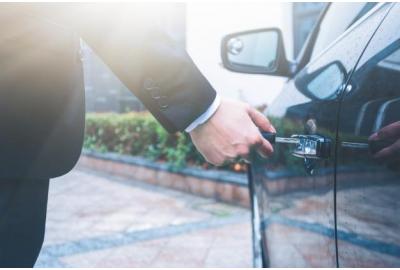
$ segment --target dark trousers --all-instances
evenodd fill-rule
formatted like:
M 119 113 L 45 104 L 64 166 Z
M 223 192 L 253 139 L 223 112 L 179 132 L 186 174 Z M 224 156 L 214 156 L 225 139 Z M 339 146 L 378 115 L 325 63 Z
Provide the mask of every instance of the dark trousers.
M 4 180 L 0 179 L 0 267 L 33 267 L 39 254 L 44 239 L 48 192 L 49 183 L 49 179 L 24 179 Z

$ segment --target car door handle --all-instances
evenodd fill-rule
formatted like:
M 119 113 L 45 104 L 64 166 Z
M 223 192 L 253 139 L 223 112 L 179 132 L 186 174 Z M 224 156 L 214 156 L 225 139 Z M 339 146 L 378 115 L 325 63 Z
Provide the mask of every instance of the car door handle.
M 310 159 L 326 159 L 330 157 L 331 153 L 331 139 L 318 135 L 299 135 L 295 134 L 290 137 L 277 137 L 275 133 L 261 132 L 262 136 L 266 139 L 272 144 L 280 143 L 285 144 L 294 144 L 295 148 L 292 153 L 293 156 L 301 158 Z
M 351 142 L 341 142 L 341 144 L 342 148 L 356 150 L 364 150 L 368 151 L 372 154 L 374 154 L 387 147 L 388 147 L 396 142 L 395 141 L 383 140 L 372 140 L 367 143 Z

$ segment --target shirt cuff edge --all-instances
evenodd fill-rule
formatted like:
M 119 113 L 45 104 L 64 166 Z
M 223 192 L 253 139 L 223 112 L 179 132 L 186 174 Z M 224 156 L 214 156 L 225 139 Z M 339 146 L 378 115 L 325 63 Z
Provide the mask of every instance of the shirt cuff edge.
M 195 128 L 204 123 L 211 118 L 211 116 L 215 113 L 219 106 L 221 102 L 219 95 L 217 94 L 214 100 L 207 110 L 197 118 L 186 128 L 185 127 L 185 132 L 189 133 L 190 132 L 194 130 Z

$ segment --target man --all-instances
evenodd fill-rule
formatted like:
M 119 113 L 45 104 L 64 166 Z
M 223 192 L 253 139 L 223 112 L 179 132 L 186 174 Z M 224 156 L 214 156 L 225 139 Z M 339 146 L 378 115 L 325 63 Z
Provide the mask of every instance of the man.
M 5 101 L 3 107 L 9 110 L 2 112 L 4 122 L 13 117 L 19 119 L 17 114 L 39 99 L 29 88 L 36 84 L 36 90 L 50 81 L 58 82 L 68 75 L 59 67 L 69 63 L 67 57 L 61 58 L 63 46 L 67 50 L 76 47 L 77 40 L 73 38 L 73 33 L 77 33 L 103 60 L 130 90 L 134 93 L 168 132 L 188 131 L 196 147 L 209 162 L 218 165 L 238 157 L 246 157 L 253 146 L 263 155 L 270 155 L 273 151 L 272 146 L 261 135 L 259 129 L 272 132 L 276 132 L 266 118 L 260 113 L 246 104 L 219 98 L 216 92 L 196 67 L 186 52 L 177 46 L 169 36 L 161 31 L 154 22 L 154 13 L 163 5 L 98 4 L 3 4 L 0 8 L 0 20 L 2 27 L 0 34 L 0 59 L 3 74 L 0 78 L 0 97 L 3 101 L 12 100 L 16 92 L 31 96 L 31 98 L 19 103 L 17 111 L 9 112 L 14 109 Z M 39 169 L 29 167 L 31 174 L 14 176 L 14 171 L 5 169 L 0 179 L 0 266 L 33 267 L 43 242 L 49 178 L 54 177 L 58 173 L 42 173 L 49 168 Z M 15 152 L 24 152 L 16 144 L 13 136 L 18 136 L 14 131 L 13 135 L 1 137 Z M 20 158 L 14 162 L 40 162 L 44 150 L 39 149 L 39 153 L 34 159 Z M 34 137 L 36 126 L 33 125 L 25 131 Z M 51 102 L 41 102 L 40 107 L 52 106 Z M 11 128 L 22 128 L 17 121 Z M 56 154 L 61 158 L 67 154 L 62 151 Z M 72 145 L 66 145 L 63 149 L 67 152 Z M 30 121 L 34 123 L 41 120 L 34 117 Z M 46 72 L 40 72 L 41 67 L 47 66 Z M 45 113 L 42 117 L 52 117 Z M 57 167 L 56 163 L 47 167 Z M 68 135 L 63 138 L 67 143 Z M 74 81 L 74 76 L 69 80 Z

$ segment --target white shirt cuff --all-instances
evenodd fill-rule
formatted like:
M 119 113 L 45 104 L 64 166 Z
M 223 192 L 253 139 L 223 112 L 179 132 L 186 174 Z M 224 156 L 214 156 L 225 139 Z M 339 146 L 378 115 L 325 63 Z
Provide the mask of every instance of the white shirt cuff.
M 215 113 L 219 106 L 221 102 L 219 95 L 217 94 L 213 102 L 208 109 L 193 122 L 184 130 L 189 133 L 190 132 L 198 126 L 204 123 Z

